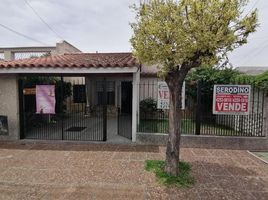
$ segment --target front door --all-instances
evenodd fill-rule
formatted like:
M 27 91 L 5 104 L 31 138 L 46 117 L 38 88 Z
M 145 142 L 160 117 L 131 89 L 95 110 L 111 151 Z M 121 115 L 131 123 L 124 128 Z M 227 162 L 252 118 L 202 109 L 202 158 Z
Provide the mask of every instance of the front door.
M 131 114 L 132 112 L 132 82 L 122 82 L 121 87 L 121 109 L 122 113 L 127 114 Z
M 122 82 L 121 85 L 121 109 L 119 109 L 118 118 L 118 135 L 120 135 L 129 139 L 132 139 L 132 82 L 128 81 L 129 82 Z

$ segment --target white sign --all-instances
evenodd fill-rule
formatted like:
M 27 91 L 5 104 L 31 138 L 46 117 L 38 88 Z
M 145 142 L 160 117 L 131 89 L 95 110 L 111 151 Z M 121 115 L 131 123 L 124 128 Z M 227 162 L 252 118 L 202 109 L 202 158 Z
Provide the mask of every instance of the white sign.
M 162 81 L 160 82 L 158 82 L 158 97 L 157 108 L 160 109 L 169 109 L 170 95 L 168 86 L 167 86 L 166 82 Z M 182 92 L 182 109 L 185 109 L 185 82 L 183 83 Z
M 249 114 L 250 104 L 250 100 L 251 86 L 249 85 L 214 85 L 213 106 L 213 114 L 237 115 L 247 115 Z

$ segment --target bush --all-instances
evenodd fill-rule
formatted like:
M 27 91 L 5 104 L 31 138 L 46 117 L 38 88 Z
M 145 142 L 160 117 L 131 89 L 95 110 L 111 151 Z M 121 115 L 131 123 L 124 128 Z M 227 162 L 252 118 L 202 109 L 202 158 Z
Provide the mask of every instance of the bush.
M 143 112 L 153 112 L 157 111 L 157 101 L 152 98 L 149 98 L 145 99 L 141 101 L 140 102 L 140 111 Z

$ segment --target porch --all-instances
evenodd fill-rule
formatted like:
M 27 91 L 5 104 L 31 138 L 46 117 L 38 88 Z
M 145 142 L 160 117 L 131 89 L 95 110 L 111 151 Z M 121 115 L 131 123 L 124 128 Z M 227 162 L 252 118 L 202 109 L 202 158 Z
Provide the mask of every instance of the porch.
M 14 138 L 48 140 L 58 140 L 107 141 L 110 143 L 128 143 L 136 140 L 136 124 L 138 92 L 139 70 L 139 66 L 130 53 L 92 54 L 81 54 L 68 54 L 61 56 L 52 56 L 45 58 L 24 59 L 12 62 L 6 62 L 0 63 L 0 76 L 4 78 L 11 79 L 16 86 L 12 98 L 16 98 L 16 102 L 12 105 L 19 115 L 12 118 L 9 109 L 0 109 L 2 115 L 8 116 L 8 124 L 16 123 L 15 129 L 11 131 L 6 135 L 0 135 L 0 139 L 10 139 Z M 38 100 L 37 88 L 53 90 L 49 95 L 43 96 Z M 7 103 L 11 99 L 1 95 L 1 102 Z M 3 84 L 5 89 L 1 88 L 1 92 L 8 93 L 8 85 Z M 52 111 L 46 112 L 49 103 Z

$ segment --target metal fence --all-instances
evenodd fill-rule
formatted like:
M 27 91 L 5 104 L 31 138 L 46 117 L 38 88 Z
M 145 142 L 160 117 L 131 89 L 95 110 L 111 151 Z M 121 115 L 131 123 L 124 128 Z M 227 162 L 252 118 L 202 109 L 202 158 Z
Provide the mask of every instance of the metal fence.
M 106 126 L 107 122 L 107 110 L 106 105 L 96 105 L 89 113 L 86 101 L 86 90 L 85 77 L 45 77 L 26 76 L 20 78 L 20 110 L 22 138 L 30 139 L 53 140 L 77 140 L 104 141 L 106 140 L 107 134 Z M 55 96 L 55 113 L 38 112 L 36 102 L 37 104 L 37 86 L 43 86 L 51 86 L 55 87 L 55 93 L 51 94 L 51 95 Z
M 186 83 L 185 102 L 185 107 L 182 111 L 181 130 L 182 134 L 208 135 L 227 136 L 265 137 L 264 128 L 264 112 L 265 92 L 260 89 L 252 87 L 250 105 L 251 105 L 250 114 L 241 116 L 237 115 L 214 115 L 212 110 L 213 96 L 213 88 L 207 88 L 204 83 L 198 82 L 200 83 Z M 157 133 L 168 133 L 168 110 L 157 109 L 158 89 L 158 84 L 156 80 L 143 81 L 139 86 L 140 96 L 140 101 L 139 118 L 137 126 L 138 132 Z

